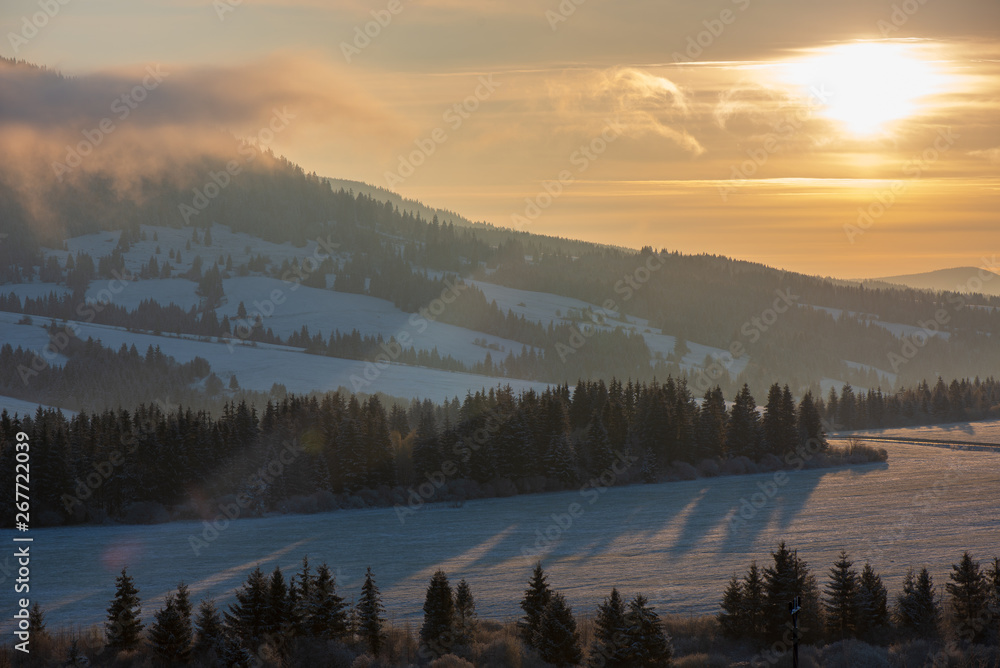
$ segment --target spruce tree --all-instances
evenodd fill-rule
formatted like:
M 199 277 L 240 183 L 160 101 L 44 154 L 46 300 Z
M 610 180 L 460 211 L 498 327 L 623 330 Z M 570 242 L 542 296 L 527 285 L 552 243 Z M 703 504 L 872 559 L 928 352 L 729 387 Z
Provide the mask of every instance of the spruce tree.
M 720 628 L 724 636 L 733 639 L 740 639 L 745 635 L 746 621 L 744 615 L 743 592 L 743 586 L 735 573 L 733 573 L 728 585 L 723 594 L 722 600 L 720 604 L 721 610 L 717 617 Z
M 748 384 L 744 385 L 735 398 L 728 422 L 726 447 L 727 453 L 732 456 L 746 456 L 752 459 L 757 459 L 760 455 L 760 418 L 755 400 L 750 392 Z
M 171 663 L 185 663 L 190 657 L 191 651 L 192 633 L 190 618 L 186 617 L 176 604 L 176 600 L 172 595 L 168 595 L 164 607 L 155 613 L 155 620 L 149 630 L 149 641 L 155 655 L 164 662 Z
M 938 627 L 939 613 L 932 579 L 925 567 L 917 577 L 911 568 L 904 579 L 901 593 L 897 596 L 896 616 L 900 628 L 912 636 L 928 639 L 932 639 L 938 637 Z
M 754 560 L 744 576 L 742 587 L 742 616 L 744 624 L 743 636 L 753 640 L 757 643 L 761 642 L 765 634 L 766 608 L 767 603 L 765 585 L 762 572 Z
M 856 637 L 858 612 L 858 575 L 851 562 L 846 551 L 842 550 L 838 559 L 830 570 L 830 580 L 825 589 L 826 595 L 824 601 L 826 611 L 827 629 L 830 638 L 836 640 L 852 638 Z
M 542 615 L 551 598 L 552 594 L 540 562 L 537 562 L 520 606 L 525 613 L 523 618 L 518 621 L 517 627 L 524 642 L 530 647 L 534 647 L 535 638 L 539 629 Z
M 235 645 L 252 653 L 256 651 L 258 645 L 264 638 L 268 614 L 268 581 L 258 566 L 248 577 L 242 588 L 235 593 L 236 601 L 229 605 L 229 610 L 224 613 L 225 625 L 228 635 L 235 641 Z M 229 647 L 228 652 L 237 648 Z
M 385 632 L 384 627 L 386 620 L 383 615 L 384 609 L 371 567 L 367 567 L 365 581 L 362 587 L 361 596 L 356 606 L 357 614 L 357 631 L 362 640 L 366 642 L 372 654 L 378 656 L 384 644 L 385 638 Z
M 455 614 L 456 644 L 470 646 L 475 642 L 478 624 L 475 602 L 470 587 L 464 579 L 458 583 L 455 594 Z
M 29 612 L 29 625 L 33 637 L 38 638 L 45 637 L 49 635 L 45 624 L 43 611 L 38 602 L 35 602 Z
M 626 643 L 625 638 L 625 604 L 616 587 L 598 608 L 598 614 L 595 621 L 594 638 L 590 648 L 588 663 L 589 668 L 627 668 L 628 664 L 625 658 Z
M 182 581 L 178 584 L 175 602 L 178 612 L 186 619 L 189 624 L 191 623 L 193 609 L 190 599 L 190 594 L 189 587 Z
M 308 635 L 329 640 L 338 640 L 345 636 L 348 630 L 348 622 L 346 608 L 343 598 L 337 595 L 335 578 L 325 563 L 317 569 L 317 574 L 309 594 L 308 621 Z
M 541 615 L 535 637 L 532 645 L 543 660 L 560 668 L 579 664 L 582 659 L 579 635 L 571 609 L 561 594 L 555 592 L 550 597 Z
M 289 598 L 291 614 L 291 623 L 295 634 L 299 636 L 309 635 L 310 607 L 312 603 L 313 585 L 314 577 L 311 572 L 308 556 L 304 556 L 302 569 L 299 574 L 294 575 L 289 585 Z
M 144 626 L 140 620 L 141 608 L 139 596 L 132 577 L 127 574 L 127 570 L 124 566 L 120 575 L 116 579 L 116 591 L 115 596 L 107 610 L 107 620 L 105 624 L 106 634 L 106 646 L 113 651 L 127 651 L 137 648 L 141 641 L 141 632 Z
M 969 553 L 965 552 L 958 564 L 953 564 L 950 576 L 951 582 L 946 583 L 946 590 L 950 596 L 951 607 L 959 636 L 973 643 L 984 643 L 989 635 L 989 628 L 986 621 L 989 616 L 988 609 L 989 597 L 986 576 L 981 570 L 978 562 L 974 561 Z
M 788 605 L 796 597 L 800 597 L 802 609 L 800 616 L 800 639 L 803 643 L 812 642 L 821 635 L 821 623 L 819 611 L 819 602 L 814 578 L 810 573 L 806 563 L 782 541 L 777 551 L 771 554 L 775 563 L 764 570 L 764 577 L 766 597 L 765 612 L 765 640 L 769 643 L 780 641 L 791 629 L 791 618 L 788 611 Z
M 888 593 L 880 577 L 874 570 L 870 563 L 866 563 L 863 569 L 858 582 L 858 616 L 857 621 L 858 637 L 870 642 L 878 642 L 885 638 L 889 623 L 888 606 Z
M 426 593 L 425 602 L 423 606 L 424 620 L 420 631 L 421 651 L 421 656 L 437 658 L 450 653 L 454 642 L 454 635 L 453 628 L 455 617 L 455 610 L 452 590 L 444 571 L 437 570 L 432 577 Z
M 671 641 L 664 630 L 654 609 L 642 595 L 637 595 L 629 604 L 625 619 L 625 627 L 626 647 L 624 656 L 626 665 L 637 668 L 658 668 L 670 666 L 673 652 Z
M 282 571 L 277 566 L 269 579 L 267 587 L 264 622 L 264 635 L 275 641 L 285 636 L 292 623 L 292 612 L 288 589 Z
M 196 636 L 194 651 L 196 655 L 214 656 L 218 654 L 222 647 L 224 632 L 221 618 L 213 599 L 205 599 L 199 604 L 197 617 L 194 622 L 195 626 Z

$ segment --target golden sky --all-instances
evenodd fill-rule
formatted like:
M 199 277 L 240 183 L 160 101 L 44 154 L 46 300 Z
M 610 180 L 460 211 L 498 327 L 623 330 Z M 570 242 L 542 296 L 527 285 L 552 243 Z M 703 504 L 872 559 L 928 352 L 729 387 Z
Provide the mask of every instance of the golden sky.
M 848 278 L 910 273 L 980 263 L 1000 251 L 1000 115 L 1000 6 L 993 0 L 817 3 L 798 0 L 539 0 L 338 0 L 68 0 L 11 0 L 0 7 L 1 53 L 78 76 L 80 96 L 57 104 L 97 116 L 116 96 L 141 81 L 144 68 L 157 64 L 170 75 L 124 120 L 122 137 L 154 134 L 196 147 L 211 128 L 257 137 L 277 107 L 295 114 L 287 129 L 271 139 L 274 150 L 322 175 L 366 181 L 460 213 L 474 220 L 634 247 L 646 244 L 689 252 L 726 254 L 797 271 Z M 87 127 L 60 113 L 34 113 L 55 101 L 5 84 L 0 119 L 51 136 L 53 125 Z

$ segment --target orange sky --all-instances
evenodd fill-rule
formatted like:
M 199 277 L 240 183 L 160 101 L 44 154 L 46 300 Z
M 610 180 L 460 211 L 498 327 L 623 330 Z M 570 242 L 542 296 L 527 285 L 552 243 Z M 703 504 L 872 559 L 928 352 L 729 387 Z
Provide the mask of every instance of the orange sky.
M 62 70 L 112 91 L 129 85 L 145 66 L 159 62 L 172 76 L 134 113 L 135 126 L 169 128 L 172 136 L 197 144 L 201 129 L 223 127 L 242 135 L 255 135 L 277 107 L 287 106 L 297 117 L 272 145 L 309 171 L 382 185 L 476 220 L 633 247 L 650 244 L 688 252 L 719 253 L 810 273 L 847 277 L 881 276 L 972 264 L 1000 252 L 999 209 L 1000 7 L 986 0 L 902 4 L 861 2 L 816 4 L 777 0 L 650 3 L 640 0 L 541 1 L 383 0 L 280 0 L 69 3 L 32 33 L 38 3 L 13 0 L 0 10 L 6 36 L 0 53 Z M 26 102 L 21 124 L 39 123 Z

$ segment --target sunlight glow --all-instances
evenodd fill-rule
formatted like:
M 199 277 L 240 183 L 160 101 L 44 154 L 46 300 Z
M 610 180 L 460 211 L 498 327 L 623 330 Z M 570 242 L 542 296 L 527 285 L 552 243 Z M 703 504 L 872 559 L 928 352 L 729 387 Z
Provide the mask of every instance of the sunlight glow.
M 851 134 L 861 137 L 883 132 L 890 123 L 911 117 L 920 111 L 922 101 L 940 88 L 943 76 L 936 65 L 917 50 L 914 44 L 895 42 L 857 42 L 822 48 L 790 63 L 788 67 L 791 82 L 812 91 L 822 91 L 829 96 L 822 111 L 822 115 L 841 124 Z

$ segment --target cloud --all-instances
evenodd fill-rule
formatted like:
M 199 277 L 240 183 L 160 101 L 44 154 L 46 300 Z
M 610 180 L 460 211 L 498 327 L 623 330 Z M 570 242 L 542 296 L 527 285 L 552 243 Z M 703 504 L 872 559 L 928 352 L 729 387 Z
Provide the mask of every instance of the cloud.
M 983 150 L 976 150 L 969 152 L 971 156 L 988 160 L 992 164 L 1000 164 L 1000 146 Z
M 696 138 L 684 129 L 682 121 L 692 113 L 689 98 L 679 86 L 667 78 L 634 67 L 620 67 L 611 69 L 575 71 L 560 79 L 549 81 L 549 97 L 565 118 L 598 120 L 602 128 L 608 119 L 613 119 L 624 128 L 624 134 L 639 137 L 653 135 L 667 139 L 692 155 L 700 155 L 706 151 Z

